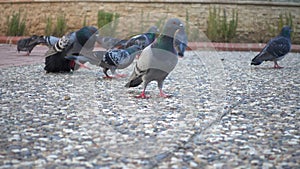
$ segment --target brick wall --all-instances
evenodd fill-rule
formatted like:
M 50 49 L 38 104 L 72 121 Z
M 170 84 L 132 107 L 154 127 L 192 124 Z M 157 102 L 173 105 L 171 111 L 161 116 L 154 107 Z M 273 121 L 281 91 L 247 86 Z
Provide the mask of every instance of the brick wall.
M 280 14 L 291 13 L 293 18 L 294 26 L 294 35 L 293 42 L 300 44 L 300 3 L 263 2 L 255 2 L 243 1 L 233 2 L 224 0 L 216 2 L 205 0 L 192 0 L 188 1 L 178 0 L 170 0 L 166 1 L 158 0 L 153 0 L 149 1 L 143 0 L 89 0 L 85 1 L 69 0 L 13 0 L 15 1 L 2 0 L 0 3 L 0 35 L 5 35 L 7 28 L 7 17 L 12 15 L 15 12 L 20 11 L 22 16 L 26 18 L 27 35 L 37 34 L 40 35 L 45 34 L 46 20 L 49 16 L 54 22 L 58 15 L 65 14 L 67 21 L 68 31 L 76 30 L 83 26 L 84 17 L 88 25 L 97 25 L 97 13 L 100 9 L 109 12 L 115 12 L 121 15 L 119 21 L 118 34 L 114 36 L 124 37 L 130 34 L 144 30 L 150 26 L 158 23 L 166 17 L 178 17 L 186 22 L 186 14 L 188 10 L 189 22 L 189 34 L 191 35 L 195 31 L 201 31 L 195 35 L 203 38 L 200 39 L 205 41 L 205 33 L 209 11 L 214 6 L 221 9 L 225 8 L 229 17 L 233 9 L 237 9 L 239 17 L 238 21 L 237 38 L 233 41 L 244 42 L 265 42 L 273 35 L 270 31 L 270 27 L 276 27 Z

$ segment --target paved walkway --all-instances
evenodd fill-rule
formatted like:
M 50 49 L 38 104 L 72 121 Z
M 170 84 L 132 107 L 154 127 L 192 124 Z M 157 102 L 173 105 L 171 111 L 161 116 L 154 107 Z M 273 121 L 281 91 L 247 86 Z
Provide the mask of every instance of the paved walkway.
M 18 54 L 16 45 L 2 44 L 0 44 L 0 68 L 4 68 L 12 66 L 18 66 L 31 64 L 40 63 L 44 62 L 44 54 L 48 49 L 48 47 L 44 46 L 38 46 L 34 48 L 32 52 L 29 56 L 25 56 L 26 54 L 26 52 L 22 52 L 22 51 L 19 53 Z
M 173 168 L 288 168 L 296 169 L 300 167 L 300 53 L 291 53 L 278 63 L 286 68 L 280 69 L 272 69 L 273 63 L 264 63 L 260 66 L 254 67 L 249 64 L 256 52 L 228 52 L 188 51 L 185 58 L 180 59 L 174 71 L 170 73 L 164 84 L 164 90 L 173 97 L 164 99 L 157 96 L 158 92 L 155 82 L 148 85 L 147 93 L 151 98 L 142 100 L 133 97 L 141 92 L 141 87 L 129 89 L 123 87 L 128 80 L 127 78 L 108 80 L 102 78 L 103 74 L 98 67 L 91 66 L 92 70 L 80 69 L 72 73 L 52 74 L 45 74 L 42 54 L 47 49 L 43 46 L 38 46 L 29 57 L 16 53 L 15 46 L 1 45 L 1 59 L 4 55 L 8 59 L 15 58 L 15 61 L 7 63 L 5 68 L 0 67 L 0 104 L 1 108 L 0 117 L 0 169 L 13 168 L 154 168 L 162 169 Z M 118 71 L 129 75 L 133 69 L 133 65 L 125 69 Z M 29 59 L 28 65 L 22 65 Z

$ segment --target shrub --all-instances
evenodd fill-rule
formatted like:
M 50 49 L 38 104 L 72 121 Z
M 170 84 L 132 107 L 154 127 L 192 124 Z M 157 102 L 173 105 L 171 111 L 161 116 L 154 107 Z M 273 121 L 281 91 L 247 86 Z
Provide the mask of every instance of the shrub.
M 46 20 L 46 26 L 45 31 L 45 35 L 49 36 L 52 35 L 52 20 L 49 16 Z
M 56 23 L 56 27 L 54 28 L 53 35 L 54 36 L 60 37 L 64 35 L 67 29 L 67 24 L 66 19 L 64 15 L 59 15 L 57 18 Z
M 50 35 L 60 37 L 64 35 L 66 33 L 67 29 L 67 24 L 65 16 L 63 14 L 59 15 L 56 19 L 56 24 L 54 28 L 53 25 L 52 20 L 49 16 L 46 20 L 45 35 Z
M 8 26 L 6 35 L 9 36 L 21 36 L 25 34 L 25 32 L 26 26 L 24 16 L 21 20 L 21 15 L 20 10 L 18 13 L 14 13 L 10 18 L 8 15 L 7 20 L 7 26 Z
M 119 14 L 115 13 L 106 12 L 102 10 L 99 10 L 98 13 L 97 25 L 100 30 L 101 28 L 101 34 L 113 36 L 115 36 L 117 27 L 118 25 L 118 19 L 120 16 Z
M 85 14 L 83 22 L 83 27 L 87 26 L 87 16 Z
M 294 33 L 295 31 L 295 27 L 293 23 L 293 18 L 291 12 L 287 13 L 286 12 L 284 17 L 283 14 L 279 14 L 279 18 L 277 22 L 277 25 L 268 24 L 269 26 L 269 32 L 270 32 L 272 37 L 273 37 L 279 34 L 279 33 L 283 27 L 284 26 L 288 25 L 289 26 L 293 29 Z M 293 31 L 291 34 L 291 39 L 293 39 Z
M 223 9 L 223 15 L 221 15 L 221 9 L 218 9 L 218 10 L 214 7 L 214 8 L 209 10 L 209 15 L 207 24 L 207 28 L 206 32 L 208 37 L 211 41 L 218 42 L 231 42 L 234 37 L 235 37 L 236 33 L 237 26 L 238 20 L 238 13 L 236 10 L 232 10 L 232 16 L 230 21 L 228 22 L 227 14 L 225 9 Z

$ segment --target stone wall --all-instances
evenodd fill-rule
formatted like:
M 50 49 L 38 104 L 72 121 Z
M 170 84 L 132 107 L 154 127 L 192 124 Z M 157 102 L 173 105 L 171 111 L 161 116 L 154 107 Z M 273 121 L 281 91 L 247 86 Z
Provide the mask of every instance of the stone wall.
M 45 32 L 47 18 L 50 17 L 54 22 L 58 15 L 64 14 L 67 20 L 68 31 L 72 31 L 82 27 L 85 18 L 88 25 L 92 25 L 97 26 L 97 14 L 99 10 L 104 10 L 108 12 L 115 12 L 121 15 L 119 21 L 118 34 L 114 36 L 123 37 L 133 33 L 143 31 L 150 26 L 158 23 L 167 17 L 178 17 L 188 23 L 189 29 L 188 30 L 190 35 L 196 30 L 198 36 L 205 40 L 205 34 L 209 12 L 209 9 L 215 7 L 225 9 L 230 17 L 233 9 L 238 10 L 238 23 L 237 36 L 233 42 L 265 42 L 276 32 L 270 33 L 270 27 L 276 27 L 280 14 L 292 13 L 294 28 L 293 43 L 300 43 L 300 3 L 293 3 L 245 1 L 241 1 L 233 2 L 224 0 L 222 1 L 195 0 L 186 1 L 174 0 L 163 1 L 161 0 L 153 0 L 149 1 L 143 0 L 89 0 L 85 1 L 69 0 L 64 0 L 60 1 L 54 0 L 21 0 L 9 1 L 0 1 L 0 35 L 5 35 L 7 28 L 7 17 L 12 15 L 15 12 L 20 11 L 22 16 L 26 19 L 27 35 L 38 34 L 44 34 Z

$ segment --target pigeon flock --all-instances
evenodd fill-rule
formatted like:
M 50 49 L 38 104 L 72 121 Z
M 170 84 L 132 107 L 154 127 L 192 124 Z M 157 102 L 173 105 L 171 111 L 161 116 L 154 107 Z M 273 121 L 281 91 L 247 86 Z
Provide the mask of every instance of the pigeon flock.
M 135 87 L 141 85 L 143 89 L 140 95 L 136 96 L 138 98 L 148 98 L 145 93 L 148 84 L 152 81 L 156 81 L 159 89 L 159 97 L 170 97 L 163 92 L 163 83 L 167 76 L 175 67 L 178 61 L 178 57 L 183 57 L 188 43 L 188 39 L 183 22 L 177 18 L 172 18 L 167 20 L 161 32 L 156 26 L 150 27 L 147 32 L 124 39 L 120 39 L 111 37 L 104 37 L 100 36 L 97 28 L 92 26 L 86 26 L 76 31 L 67 34 L 61 37 L 49 36 L 38 36 L 34 35 L 29 38 L 25 38 L 18 41 L 17 46 L 17 51 L 26 51 L 28 56 L 35 46 L 39 44 L 47 45 L 49 49 L 45 54 L 45 65 L 44 70 L 48 73 L 68 72 L 77 70 L 80 68 L 89 68 L 84 64 L 88 62 L 102 68 L 105 75 L 103 78 L 110 78 L 125 77 L 125 75 L 116 73 L 116 69 L 123 69 L 132 64 L 135 59 L 137 60 L 128 82 L 124 87 Z M 274 68 L 283 68 L 278 65 L 277 61 L 281 60 L 291 49 L 291 27 L 285 25 L 282 29 L 279 35 L 269 41 L 263 49 L 251 60 L 251 65 L 259 65 L 264 61 L 274 61 Z M 100 44 L 105 50 L 97 51 L 93 50 L 96 43 Z M 111 75 L 108 74 L 108 69 L 111 73 Z

